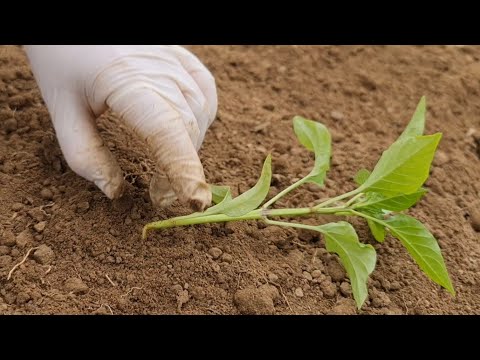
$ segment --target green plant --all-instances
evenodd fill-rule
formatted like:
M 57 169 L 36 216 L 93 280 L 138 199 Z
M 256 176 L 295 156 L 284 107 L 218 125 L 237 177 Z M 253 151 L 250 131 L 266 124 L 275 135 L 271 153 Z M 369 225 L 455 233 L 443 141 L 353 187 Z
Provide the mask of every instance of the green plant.
M 229 187 L 211 185 L 213 200 L 216 205 L 203 212 L 151 223 L 144 227 L 143 236 L 146 237 L 149 230 L 199 224 L 245 220 L 260 220 L 270 225 L 285 226 L 316 231 L 324 236 L 327 251 L 337 254 L 350 279 L 353 293 L 358 309 L 362 306 L 368 294 L 367 281 L 376 264 L 376 252 L 372 245 L 361 243 L 352 225 L 345 221 L 341 221 L 318 226 L 307 225 L 300 223 L 275 220 L 271 218 L 329 214 L 345 216 L 357 216 L 365 219 L 375 239 L 379 242 L 383 242 L 387 231 L 402 243 L 422 270 L 436 283 L 455 294 L 439 247 L 434 237 L 421 222 L 403 212 L 416 204 L 427 191 L 422 186 L 428 177 L 431 164 L 442 134 L 424 135 L 426 104 L 425 97 L 422 97 L 410 122 L 399 138 L 382 155 L 372 172 L 365 169 L 360 170 L 355 177 L 358 187 L 354 190 L 322 202 L 312 207 L 275 209 L 270 208 L 276 201 L 303 184 L 312 183 L 322 187 L 330 165 L 331 149 L 331 137 L 326 127 L 320 123 L 297 116 L 293 120 L 294 131 L 300 143 L 315 154 L 315 161 L 312 171 L 306 176 L 285 189 L 261 206 L 269 191 L 271 179 L 271 159 L 270 154 L 265 160 L 260 178 L 254 187 L 233 199 Z

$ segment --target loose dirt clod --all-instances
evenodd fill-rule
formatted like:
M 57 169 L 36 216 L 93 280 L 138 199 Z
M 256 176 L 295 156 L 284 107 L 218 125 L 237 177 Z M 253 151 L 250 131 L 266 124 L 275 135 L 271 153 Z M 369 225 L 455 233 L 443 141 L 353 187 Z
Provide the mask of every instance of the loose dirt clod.
M 328 280 L 324 280 L 320 285 L 320 288 L 326 298 L 333 298 L 336 294 L 337 291 L 336 288 L 335 284 Z
M 32 234 L 31 233 L 28 229 L 26 229 L 16 236 L 16 239 L 15 239 L 17 247 L 21 249 L 25 248 L 26 245 L 29 244 L 33 243 L 34 239 Z
M 350 297 L 352 295 L 352 291 L 351 286 L 350 284 L 346 282 L 342 282 L 340 285 L 340 293 L 346 297 Z
M 371 296 L 372 298 L 372 306 L 380 308 L 381 307 L 386 307 L 390 305 L 391 303 L 391 301 L 387 294 L 383 292 L 377 291 L 375 292 L 373 292 Z
M 0 268 L 4 268 L 9 265 L 10 265 L 11 261 L 12 261 L 12 257 L 8 255 L 4 255 L 0 256 Z
M 78 204 L 77 203 L 76 209 L 77 213 L 83 213 L 87 212 L 90 207 L 90 205 L 88 201 L 83 201 Z
M 345 279 L 346 273 L 344 269 L 338 261 L 334 260 L 333 260 L 328 263 L 327 268 L 327 270 L 326 268 L 328 274 L 332 279 L 332 281 L 336 282 L 340 282 L 344 280 Z
M 271 315 L 275 313 L 274 300 L 271 291 L 266 288 L 259 288 L 249 287 L 242 290 L 237 291 L 234 297 L 234 302 L 238 309 L 241 314 L 258 315 Z
M 0 245 L 10 246 L 9 247 L 16 245 L 16 240 L 15 236 L 13 232 L 9 230 L 5 230 L 1 236 L 0 234 Z
M 37 261 L 39 263 L 43 265 L 47 265 L 51 263 L 54 259 L 55 255 L 53 251 L 49 246 L 45 245 L 40 245 L 33 255 L 33 259 Z
M 303 288 L 296 288 L 294 292 L 295 296 L 301 298 L 305 297 L 304 296 L 304 293 L 302 289 Z
M 64 286 L 66 290 L 66 291 L 71 292 L 75 294 L 83 294 L 87 292 L 89 288 L 88 287 L 80 278 L 73 277 L 75 278 L 70 278 L 65 281 Z
M 24 205 L 21 203 L 17 202 L 12 205 L 12 210 L 15 211 L 19 211 L 23 209 Z
M 233 259 L 232 255 L 231 255 L 227 253 L 223 253 L 220 258 L 222 262 L 231 263 L 232 263 Z
M 353 299 L 340 298 L 335 305 L 328 314 L 331 315 L 352 315 L 356 314 L 356 308 L 355 303 Z
M 46 221 L 43 221 L 38 223 L 33 226 L 35 230 L 39 233 L 42 233 L 44 230 L 46 226 Z
M 306 280 L 311 281 L 313 280 L 312 274 L 308 273 L 310 272 L 304 271 L 303 274 L 303 276 Z
M 480 208 L 478 205 L 477 207 L 473 207 L 470 211 L 470 222 L 472 227 L 475 231 L 480 232 Z
M 222 250 L 216 247 L 213 247 L 209 249 L 209 253 L 212 257 L 214 259 L 218 259 L 222 254 L 223 253 Z
M 274 283 L 278 281 L 279 279 L 277 275 L 273 273 L 269 273 L 268 275 L 268 279 L 270 282 L 274 282 Z
M 51 190 L 47 188 L 43 188 L 40 193 L 40 196 L 45 200 L 52 200 L 54 195 L 52 191 Z
M 4 245 L 0 245 L 0 256 L 5 255 L 11 254 L 10 253 L 10 249 L 9 247 Z
M 16 119 L 15 118 L 12 118 L 5 120 L 3 126 L 4 124 L 4 128 L 7 133 L 10 133 L 17 130 L 18 126 L 18 123 Z
M 181 290 L 177 295 L 176 297 L 177 301 L 177 308 L 178 312 L 181 312 L 182 310 L 182 306 L 188 302 L 190 298 L 189 293 L 187 290 Z

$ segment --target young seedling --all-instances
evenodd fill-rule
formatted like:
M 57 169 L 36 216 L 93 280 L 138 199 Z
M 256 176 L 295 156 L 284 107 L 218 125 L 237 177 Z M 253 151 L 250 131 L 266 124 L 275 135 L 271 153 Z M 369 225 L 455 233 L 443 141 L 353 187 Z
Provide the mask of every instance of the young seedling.
M 313 183 L 323 187 L 325 178 L 330 166 L 331 150 L 331 137 L 326 127 L 320 123 L 297 116 L 293 119 L 294 131 L 300 143 L 315 154 L 315 162 L 312 170 L 308 175 L 286 188 L 261 206 L 269 191 L 272 173 L 270 154 L 265 160 L 260 178 L 254 187 L 233 199 L 229 187 L 211 185 L 213 200 L 216 205 L 203 212 L 151 223 L 144 226 L 143 237 L 146 237 L 149 230 L 199 224 L 249 220 L 258 220 L 270 225 L 283 226 L 316 231 L 324 236 L 327 251 L 337 254 L 350 279 L 353 295 L 359 310 L 368 296 L 367 281 L 376 264 L 376 252 L 372 245 L 361 243 L 352 225 L 344 221 L 315 226 L 279 219 L 310 215 L 332 214 L 342 216 L 357 216 L 366 220 L 374 238 L 380 243 L 384 241 L 387 232 L 400 241 L 416 262 L 429 278 L 455 295 L 440 249 L 434 237 L 422 223 L 404 212 L 417 203 L 427 190 L 421 187 L 429 176 L 430 167 L 442 134 L 424 135 L 426 104 L 425 97 L 422 97 L 410 122 L 399 138 L 385 151 L 372 171 L 361 169 L 354 178 L 358 187 L 354 190 L 324 201 L 312 207 L 275 209 L 269 208 L 278 200 L 305 183 Z

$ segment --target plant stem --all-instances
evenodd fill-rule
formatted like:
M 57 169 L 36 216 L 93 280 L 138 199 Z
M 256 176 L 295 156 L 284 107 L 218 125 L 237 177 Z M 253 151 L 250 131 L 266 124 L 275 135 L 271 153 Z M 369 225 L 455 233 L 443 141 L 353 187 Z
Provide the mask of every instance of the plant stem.
M 354 210 L 349 210 L 349 212 L 353 215 L 354 215 L 368 219 L 384 226 L 387 228 L 390 228 L 388 224 L 381 220 L 371 216 L 365 214 Z
M 319 230 L 318 228 L 314 226 L 297 223 L 295 223 L 285 222 L 272 220 L 265 218 L 263 219 L 266 224 L 273 225 L 288 227 L 298 228 L 303 229 L 316 231 L 320 231 Z
M 337 197 L 326 200 L 326 201 L 316 205 L 313 209 L 316 210 L 320 208 L 323 208 L 333 203 L 344 199 L 358 194 L 361 190 L 358 188 L 354 190 L 346 193 Z
M 358 194 L 353 197 L 348 201 L 345 203 L 344 207 L 347 208 L 352 204 L 359 198 L 365 194 L 362 193 L 360 193 Z
M 273 204 L 281 198 L 290 192 L 303 184 L 307 181 L 307 178 L 303 178 L 298 181 L 283 190 L 263 205 L 262 208 L 265 209 L 272 205 Z
M 162 229 L 180 226 L 184 226 L 208 223 L 213 223 L 250 220 L 258 220 L 269 216 L 288 217 L 303 216 L 313 214 L 334 214 L 345 209 L 342 207 L 333 207 L 331 208 L 323 208 L 319 209 L 309 208 L 298 208 L 276 209 L 259 209 L 253 210 L 248 213 L 241 216 L 233 217 L 227 215 L 221 214 L 208 215 L 204 216 L 188 217 L 183 216 L 166 220 L 150 223 L 145 226 L 143 230 L 143 238 L 146 238 L 147 232 L 153 229 Z

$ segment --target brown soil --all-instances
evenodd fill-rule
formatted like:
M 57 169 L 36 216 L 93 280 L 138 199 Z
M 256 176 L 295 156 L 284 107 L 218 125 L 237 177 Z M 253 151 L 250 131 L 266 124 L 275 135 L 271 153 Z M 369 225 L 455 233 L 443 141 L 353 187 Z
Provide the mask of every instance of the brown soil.
M 111 203 L 100 191 L 67 168 L 59 150 L 48 115 L 21 47 L 1 46 L 0 55 L 0 314 L 71 314 L 227 314 L 252 313 L 299 314 L 357 314 L 346 277 L 335 256 L 326 253 L 323 241 L 315 234 L 264 226 L 254 222 L 210 225 L 171 229 L 151 234 L 147 241 L 140 240 L 141 227 L 149 221 L 187 213 L 188 209 L 177 204 L 162 212 L 151 208 L 147 192 L 152 166 L 142 146 L 109 114 L 98 120 L 104 137 L 119 159 L 130 185 L 127 197 Z M 209 183 L 231 185 L 235 192 L 244 191 L 255 182 L 266 154 L 272 151 L 275 175 L 273 193 L 307 173 L 312 163 L 310 155 L 296 142 L 290 120 L 297 114 L 322 121 L 332 131 L 334 155 L 325 190 L 309 186 L 286 199 L 284 205 L 298 206 L 353 189 L 352 176 L 362 167 L 372 168 L 381 153 L 401 132 L 421 96 L 426 94 L 429 106 L 427 132 L 445 133 L 427 186 L 431 191 L 410 213 L 426 223 L 438 240 L 458 296 L 452 297 L 425 277 L 396 239 L 388 238 L 384 244 L 375 244 L 363 221 L 353 221 L 362 240 L 375 245 L 379 261 L 369 285 L 370 297 L 360 314 L 480 314 L 480 239 L 479 208 L 480 180 L 480 131 L 480 47 L 334 46 L 192 46 L 193 50 L 216 75 L 219 94 L 219 116 L 207 135 L 201 154 Z M 23 259 L 29 248 L 40 246 L 14 272 L 7 282 L 8 272 Z

